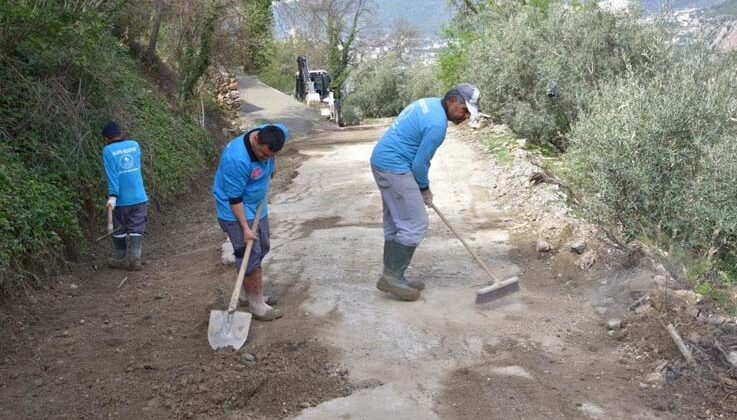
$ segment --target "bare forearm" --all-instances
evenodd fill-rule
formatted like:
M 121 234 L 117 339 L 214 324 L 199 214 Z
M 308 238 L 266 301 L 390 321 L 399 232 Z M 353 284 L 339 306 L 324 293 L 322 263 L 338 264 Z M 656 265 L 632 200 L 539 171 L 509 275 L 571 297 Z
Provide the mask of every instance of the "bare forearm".
M 249 236 L 250 230 L 247 223 L 245 212 L 244 204 L 245 203 L 241 202 L 236 204 L 231 204 L 231 209 L 237 220 L 239 224 L 242 228 L 244 232 L 244 237 L 246 238 Z

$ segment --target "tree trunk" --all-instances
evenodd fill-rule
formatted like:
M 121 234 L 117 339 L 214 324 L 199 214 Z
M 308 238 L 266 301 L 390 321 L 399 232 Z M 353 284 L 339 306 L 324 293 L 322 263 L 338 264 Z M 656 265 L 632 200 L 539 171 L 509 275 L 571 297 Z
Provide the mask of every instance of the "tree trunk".
M 151 32 L 151 35 L 149 43 L 146 54 L 146 59 L 149 63 L 153 63 L 156 57 L 156 49 L 158 37 L 164 11 L 164 6 L 162 3 L 158 3 L 158 5 Z

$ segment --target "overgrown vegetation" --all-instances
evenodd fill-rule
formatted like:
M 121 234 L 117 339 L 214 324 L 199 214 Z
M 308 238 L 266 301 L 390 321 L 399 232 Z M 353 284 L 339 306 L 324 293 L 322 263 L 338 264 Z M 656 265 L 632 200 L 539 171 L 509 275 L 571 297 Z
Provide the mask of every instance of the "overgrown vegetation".
M 566 135 L 582 110 L 586 110 L 602 82 L 614 79 L 628 73 L 645 73 L 656 71 L 655 64 L 662 58 L 664 42 L 659 38 L 664 35 L 656 25 L 643 22 L 636 14 L 614 14 L 600 10 L 595 1 L 570 5 L 552 1 L 539 1 L 532 5 L 513 0 L 493 2 L 472 17 L 475 30 L 473 34 L 462 32 L 456 37 L 454 53 L 443 57 L 441 68 L 447 68 L 441 75 L 448 85 L 464 80 L 475 84 L 481 89 L 484 110 L 508 124 L 516 133 L 535 143 L 552 143 L 563 152 L 566 146 Z M 462 76 L 457 80 L 451 79 L 458 73 Z
M 666 20 L 641 19 L 636 13 L 616 13 L 600 10 L 595 2 L 561 4 L 556 1 L 499 0 L 492 2 L 467 2 L 448 30 L 452 43 L 441 58 L 439 75 L 447 87 L 462 80 L 477 84 L 482 91 L 482 109 L 533 144 L 554 144 L 564 163 L 557 171 L 577 194 L 583 216 L 606 227 L 624 241 L 638 239 L 654 247 L 675 272 L 712 297 L 723 297 L 722 284 L 737 284 L 737 186 L 737 82 L 734 70 L 737 60 L 736 55 L 709 50 L 703 40 L 679 37 Z M 728 300 L 718 298 L 724 306 Z
M 590 111 L 574 126 L 570 136 L 571 146 L 566 158 L 571 168 L 566 177 L 586 199 L 582 206 L 588 217 L 619 229 L 625 238 L 645 237 L 669 254 L 674 254 L 700 269 L 689 273 L 696 279 L 730 283 L 737 279 L 735 266 L 737 251 L 737 169 L 737 77 L 733 71 L 737 61 L 735 55 L 720 55 L 694 45 L 675 52 L 668 69 L 649 78 L 625 77 L 604 85 L 592 102 Z
M 99 130 L 109 119 L 118 121 L 130 137 L 138 139 L 143 149 L 143 167 L 147 190 L 153 203 L 167 200 L 180 191 L 214 156 L 214 146 L 209 134 L 184 113 L 174 109 L 157 90 L 148 84 L 139 71 L 139 64 L 131 58 L 126 47 L 111 33 L 110 11 L 103 13 L 84 3 L 18 1 L 1 3 L 0 8 L 0 191 L 0 292 L 14 293 L 26 287 L 39 284 L 43 270 L 54 268 L 55 262 L 78 253 L 83 227 L 99 221 L 105 200 L 106 190 L 100 155 L 103 144 Z
M 182 1 L 160 0 L 127 0 L 116 2 L 95 2 L 95 7 L 101 8 L 109 18 L 118 37 L 142 58 L 159 71 L 170 71 L 176 80 L 175 92 L 180 100 L 185 101 L 200 94 L 202 82 L 208 68 L 212 65 L 243 69 L 247 73 L 256 74 L 268 66 L 272 60 L 273 20 L 270 0 L 190 0 Z
M 297 55 L 306 55 L 311 71 L 319 68 L 326 69 L 331 78 L 330 87 L 337 99 L 341 99 L 344 85 L 357 61 L 357 53 L 365 40 L 360 39 L 366 35 L 369 22 L 368 16 L 372 10 L 368 0 L 325 0 L 316 2 L 280 2 L 276 5 L 282 18 L 290 27 L 290 34 L 288 39 L 275 43 L 280 47 L 300 47 L 299 51 L 293 51 L 293 56 L 277 54 L 271 64 L 279 68 L 278 73 L 274 71 L 266 72 L 267 77 L 278 82 L 282 86 L 286 86 L 286 79 L 289 75 L 292 80 L 292 88 L 288 92 L 293 92 Z
M 435 96 L 440 96 L 442 89 L 441 84 L 434 74 L 434 67 L 417 63 L 413 65 L 407 64 L 392 54 L 384 57 L 366 61 L 360 64 L 354 72 L 351 78 L 352 90 L 349 94 L 344 107 L 344 113 L 348 111 L 348 122 L 358 122 L 353 120 L 360 120 L 366 118 L 373 118 L 392 117 L 398 115 L 404 107 L 414 100 L 424 97 Z
M 242 17 L 239 36 L 235 37 L 241 45 L 240 50 L 242 54 L 240 58 L 240 63 L 243 67 L 244 71 L 251 74 L 256 74 L 266 69 L 272 61 L 272 56 L 276 52 L 273 41 L 273 29 L 274 19 L 271 8 L 272 0 L 245 0 L 241 2 Z
M 315 50 L 323 45 L 318 42 L 312 42 L 302 37 L 295 36 L 282 39 L 273 40 L 273 54 L 268 65 L 261 69 L 258 73 L 259 80 L 268 85 L 288 94 L 294 94 L 295 88 L 295 74 L 297 70 L 297 55 L 303 55 L 307 56 L 309 64 L 315 68 L 321 68 L 324 60 L 320 60 L 320 54 Z

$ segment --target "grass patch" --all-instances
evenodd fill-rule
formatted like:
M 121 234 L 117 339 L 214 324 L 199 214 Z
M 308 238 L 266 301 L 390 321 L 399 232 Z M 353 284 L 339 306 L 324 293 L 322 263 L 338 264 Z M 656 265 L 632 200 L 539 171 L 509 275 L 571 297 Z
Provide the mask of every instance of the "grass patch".
M 524 140 L 507 133 L 499 132 L 490 132 L 484 134 L 482 141 L 494 158 L 496 162 L 502 166 L 508 166 L 512 164 L 514 160 L 514 150 L 519 149 L 524 147 Z

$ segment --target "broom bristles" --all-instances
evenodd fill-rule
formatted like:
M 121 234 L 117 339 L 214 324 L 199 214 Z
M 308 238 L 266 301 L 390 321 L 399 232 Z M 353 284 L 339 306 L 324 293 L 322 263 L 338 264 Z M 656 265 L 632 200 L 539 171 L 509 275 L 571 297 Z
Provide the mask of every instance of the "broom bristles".
M 505 280 L 477 290 L 476 295 L 476 304 L 486 303 L 497 299 L 520 290 L 519 281 L 519 277 L 512 277 Z

